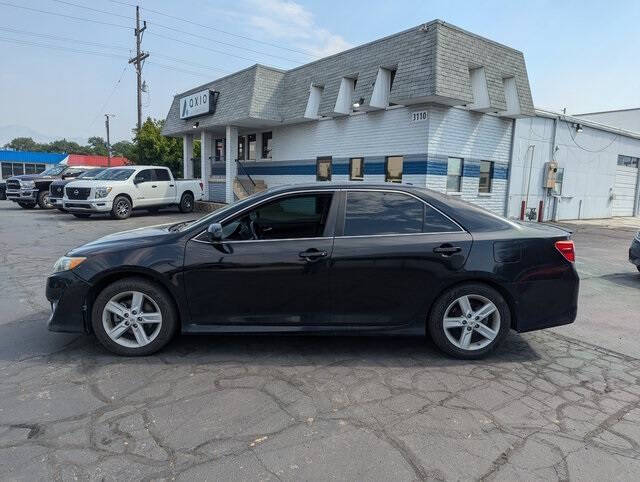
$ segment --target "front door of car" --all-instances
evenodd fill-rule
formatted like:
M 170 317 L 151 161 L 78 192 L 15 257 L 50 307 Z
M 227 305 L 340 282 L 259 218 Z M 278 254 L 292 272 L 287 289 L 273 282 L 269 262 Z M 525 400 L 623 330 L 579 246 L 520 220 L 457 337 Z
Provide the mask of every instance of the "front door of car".
M 139 207 L 153 205 L 158 203 L 158 195 L 159 197 L 157 186 L 155 179 L 154 169 L 143 169 L 136 174 L 134 180 L 134 206 Z
M 463 267 L 472 243 L 471 236 L 450 219 L 421 200 L 404 192 L 365 190 L 354 190 L 341 193 L 345 198 L 345 208 L 339 219 L 334 245 L 330 282 L 333 305 L 333 322 L 348 325 L 405 325 L 426 320 L 428 308 L 445 283 L 450 282 Z
M 189 241 L 186 246 L 184 280 L 192 322 L 197 325 L 233 325 L 242 326 L 269 325 L 290 326 L 321 323 L 329 317 L 330 307 L 328 280 L 336 212 L 333 192 L 321 191 L 278 196 L 246 209 L 223 222 L 223 240 L 218 242 L 207 241 L 206 232 Z

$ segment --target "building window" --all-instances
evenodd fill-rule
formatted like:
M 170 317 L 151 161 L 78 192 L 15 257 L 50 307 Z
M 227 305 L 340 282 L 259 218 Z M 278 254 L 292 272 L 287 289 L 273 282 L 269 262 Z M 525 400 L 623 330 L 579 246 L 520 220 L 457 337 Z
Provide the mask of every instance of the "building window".
M 2 179 L 6 179 L 10 177 L 12 177 L 12 164 L 10 163 L 2 163 L 1 172 L 1 177 Z
M 36 173 L 40 173 L 47 169 L 46 168 L 45 164 L 36 164 Z
M 248 150 L 247 148 L 248 154 L 248 160 L 256 160 L 256 134 L 251 134 L 247 136 Z
M 262 132 L 262 159 L 272 159 L 272 132 Z
M 492 181 L 494 166 L 494 162 L 490 161 L 481 161 L 480 164 L 479 185 L 478 190 L 479 193 L 490 193 L 492 189 Z
M 360 157 L 361 158 L 350 158 L 350 181 L 362 181 L 364 178 L 364 159 Z
M 622 166 L 638 168 L 640 164 L 640 159 L 636 157 L 627 156 L 623 155 L 618 155 L 617 165 Z
M 21 163 L 14 163 L 12 164 L 13 172 L 13 176 L 22 175 L 24 174 L 24 165 Z
M 447 175 L 446 192 L 461 192 L 462 177 L 463 167 L 463 159 L 450 157 L 447 163 Z
M 237 158 L 240 160 L 245 160 L 245 139 L 243 136 L 239 136 L 238 138 L 238 142 L 237 153 L 238 151 Z
M 215 162 L 224 161 L 225 156 L 224 147 L 224 140 L 222 139 L 216 139 L 214 145 L 214 158 Z
M 558 168 L 556 174 L 556 179 L 554 187 L 552 191 L 552 194 L 557 196 L 561 196 L 562 194 L 562 188 L 563 180 L 564 168 Z
M 328 157 L 317 157 L 317 172 L 316 181 L 331 181 L 332 173 L 332 169 L 331 165 L 332 159 L 329 155 Z
M 385 182 L 393 182 L 398 183 L 402 182 L 403 162 L 403 156 L 390 156 L 386 158 L 385 167 Z

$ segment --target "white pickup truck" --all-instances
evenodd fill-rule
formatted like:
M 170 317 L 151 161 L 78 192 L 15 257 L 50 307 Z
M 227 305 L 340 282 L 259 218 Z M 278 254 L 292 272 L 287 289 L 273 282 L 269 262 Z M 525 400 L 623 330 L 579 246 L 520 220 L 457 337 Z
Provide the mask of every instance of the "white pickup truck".
M 201 181 L 192 179 L 176 180 L 168 168 L 159 166 L 121 166 L 107 169 L 92 180 L 79 180 L 68 183 L 65 187 L 62 203 L 64 209 L 79 218 L 89 218 L 92 214 L 109 213 L 116 219 L 127 219 L 134 209 L 144 209 L 154 212 L 163 207 L 178 205 L 181 212 L 191 212 L 194 207 L 194 201 L 203 199 L 203 185 Z

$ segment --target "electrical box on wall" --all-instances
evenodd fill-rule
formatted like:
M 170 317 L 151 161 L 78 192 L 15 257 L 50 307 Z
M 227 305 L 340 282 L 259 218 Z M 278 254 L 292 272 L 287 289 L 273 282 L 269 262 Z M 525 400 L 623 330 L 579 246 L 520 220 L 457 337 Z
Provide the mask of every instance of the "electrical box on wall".
M 558 169 L 557 162 L 553 161 L 545 163 L 545 167 L 543 183 L 543 187 L 551 189 L 555 188 Z

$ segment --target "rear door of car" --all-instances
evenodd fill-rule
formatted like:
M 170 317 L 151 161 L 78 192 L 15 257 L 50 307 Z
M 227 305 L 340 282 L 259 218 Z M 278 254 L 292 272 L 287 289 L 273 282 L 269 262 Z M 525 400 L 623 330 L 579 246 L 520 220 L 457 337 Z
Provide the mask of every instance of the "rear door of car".
M 155 173 L 155 182 L 157 193 L 157 198 L 159 203 L 166 204 L 174 203 L 176 199 L 176 182 L 172 179 L 168 169 L 164 168 L 158 168 L 154 169 Z
M 472 237 L 451 219 L 416 196 L 403 191 L 364 189 L 342 190 L 341 208 L 337 223 L 330 275 L 330 286 L 333 309 L 332 322 L 343 325 L 404 325 L 425 320 L 428 308 L 444 285 L 460 274 L 471 247 Z

